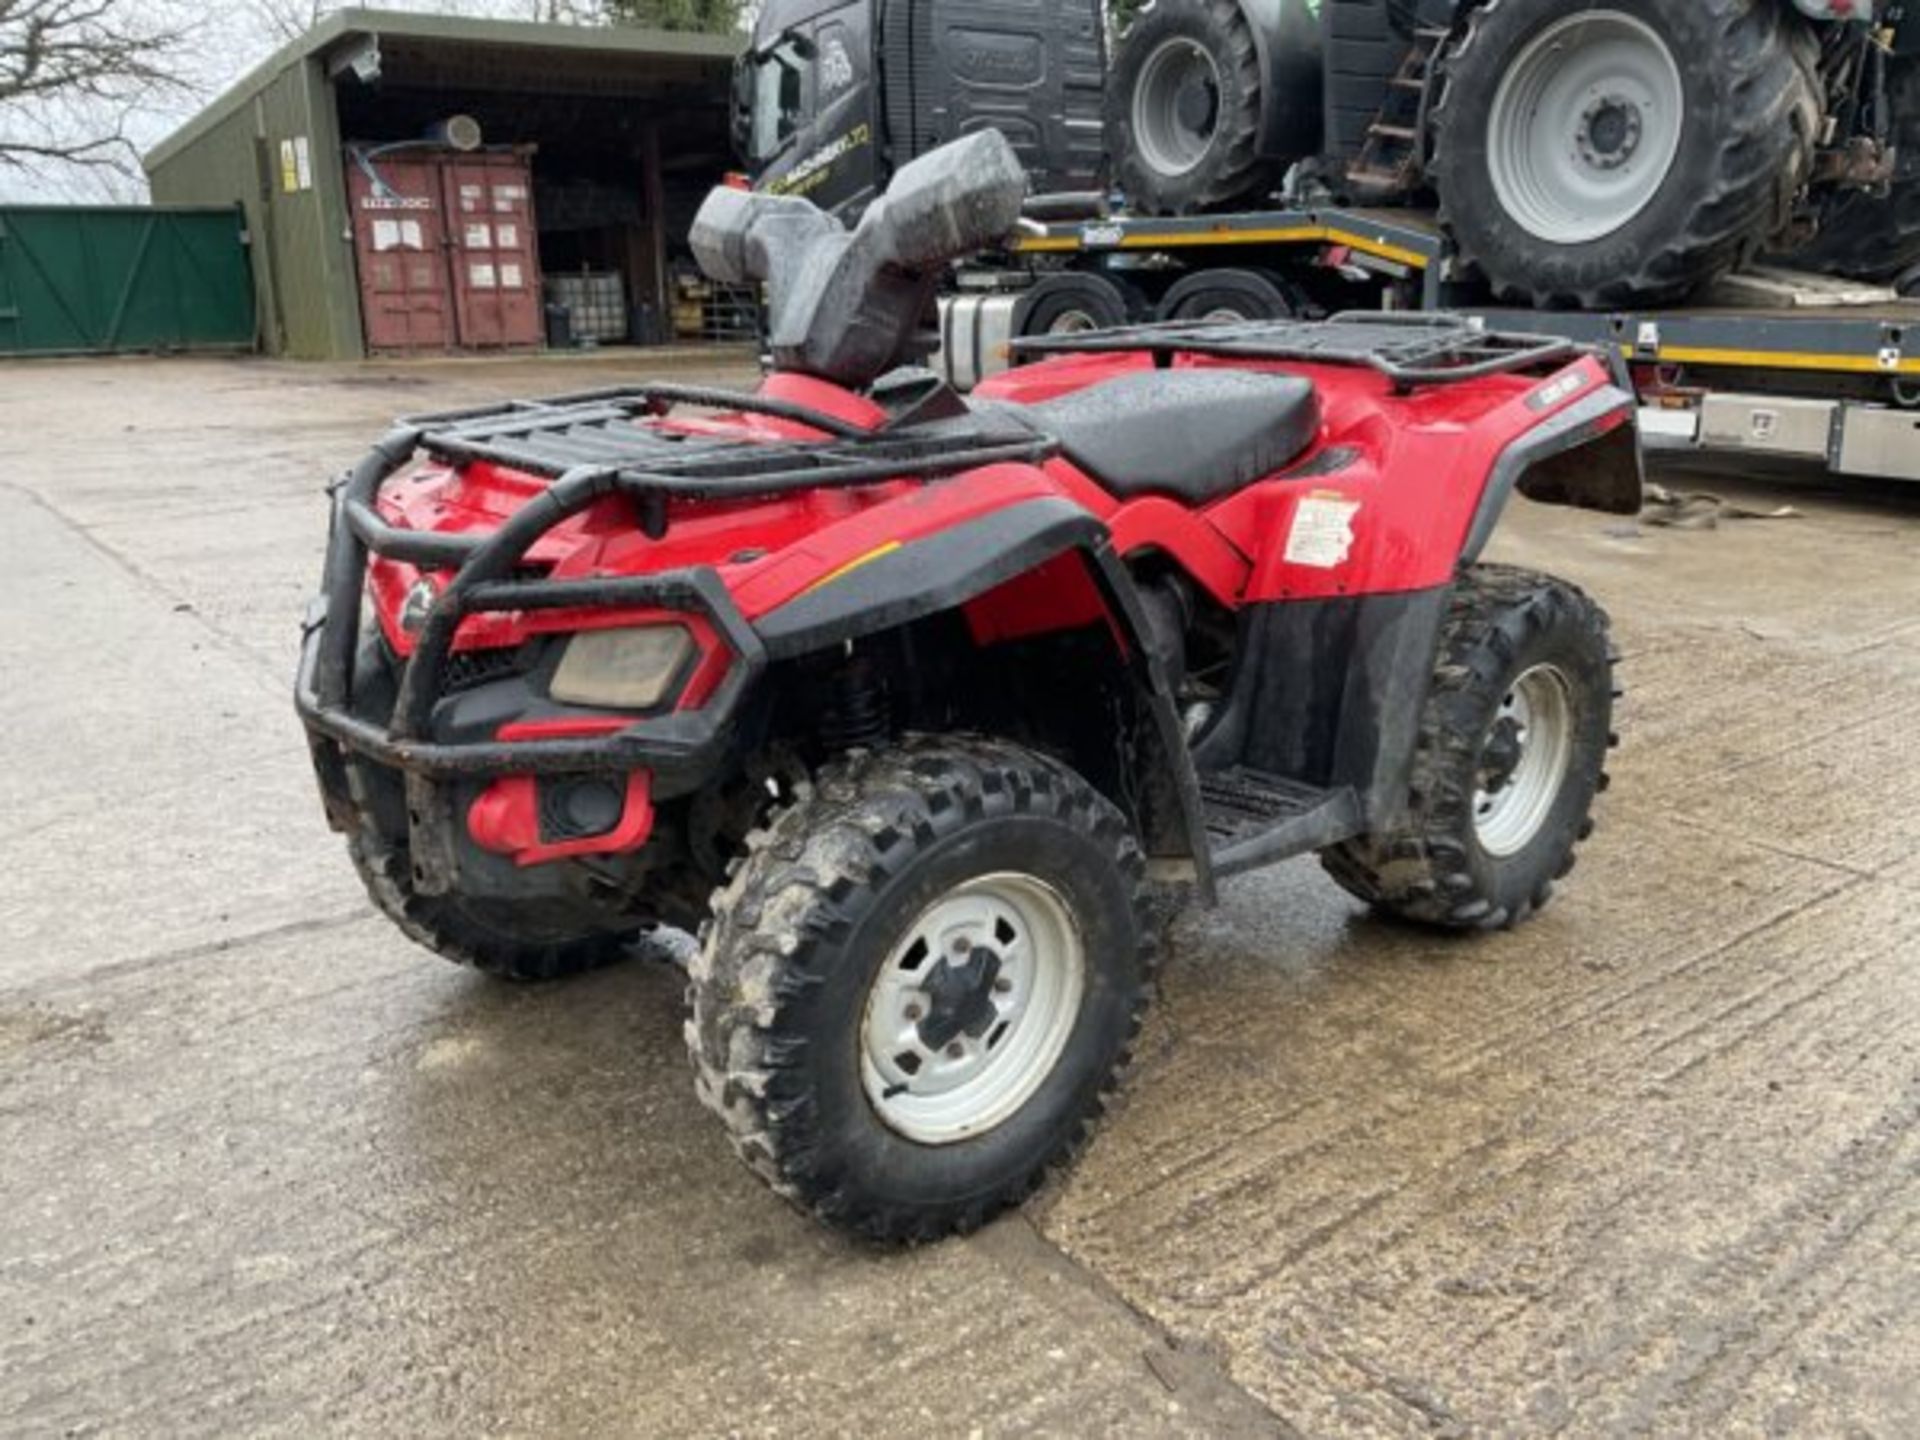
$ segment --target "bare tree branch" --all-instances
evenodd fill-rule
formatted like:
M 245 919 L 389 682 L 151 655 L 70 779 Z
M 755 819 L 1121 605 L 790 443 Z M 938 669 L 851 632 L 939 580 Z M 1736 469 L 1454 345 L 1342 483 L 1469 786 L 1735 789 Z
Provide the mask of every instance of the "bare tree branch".
M 137 154 L 127 135 L 130 116 L 157 96 L 185 89 L 180 67 L 194 26 L 188 12 L 148 0 L 0 0 L 0 170 L 39 170 L 63 166 L 137 173 Z

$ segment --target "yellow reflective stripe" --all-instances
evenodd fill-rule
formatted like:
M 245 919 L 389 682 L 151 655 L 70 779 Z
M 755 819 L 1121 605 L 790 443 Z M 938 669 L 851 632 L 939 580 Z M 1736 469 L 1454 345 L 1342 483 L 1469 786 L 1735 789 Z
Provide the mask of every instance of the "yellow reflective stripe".
M 1920 356 L 1903 358 L 1895 367 L 1883 367 L 1876 357 L 1867 356 L 1666 346 L 1662 345 L 1654 358 L 1660 363 L 1669 363 L 1831 371 L 1871 374 L 1920 374 Z M 1621 352 L 1629 359 L 1647 359 L 1634 345 L 1621 344 Z
M 1123 236 L 1117 247 L 1099 246 L 1091 249 L 1147 249 L 1321 241 L 1347 245 L 1355 249 L 1421 270 L 1429 266 L 1429 256 L 1378 239 L 1326 225 L 1257 229 L 1175 233 L 1134 233 Z M 1016 253 L 1060 253 L 1087 249 L 1077 237 L 1046 237 L 1017 238 L 1012 247 Z
M 800 596 L 811 594 L 829 585 L 868 564 L 903 548 L 902 541 L 894 540 L 881 545 L 830 572 L 800 592 Z
M 1920 373 L 1920 357 L 1902 359 L 1895 367 L 1883 367 L 1876 357 L 1851 355 L 1812 354 L 1675 347 L 1662 347 L 1659 353 L 1661 360 L 1682 363 L 1758 366 L 1811 370 L 1831 370 L 1873 374 L 1900 373 Z

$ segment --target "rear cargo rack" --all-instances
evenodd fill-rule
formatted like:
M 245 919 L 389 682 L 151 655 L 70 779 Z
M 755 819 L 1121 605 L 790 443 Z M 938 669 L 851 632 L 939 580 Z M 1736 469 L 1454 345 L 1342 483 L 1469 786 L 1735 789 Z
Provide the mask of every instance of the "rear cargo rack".
M 1342 312 L 1325 320 L 1177 321 L 1125 326 L 1067 335 L 1026 337 L 1012 342 L 1017 355 L 1034 358 L 1064 354 L 1149 351 L 1162 367 L 1174 354 L 1364 366 L 1383 374 L 1399 389 L 1463 382 L 1491 375 L 1558 366 L 1584 351 L 1572 341 L 1560 337 L 1489 330 L 1464 317 L 1393 312 Z

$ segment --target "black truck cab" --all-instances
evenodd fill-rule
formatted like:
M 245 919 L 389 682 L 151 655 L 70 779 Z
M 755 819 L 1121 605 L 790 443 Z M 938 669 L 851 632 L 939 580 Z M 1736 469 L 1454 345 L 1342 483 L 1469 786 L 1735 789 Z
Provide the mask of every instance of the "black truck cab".
M 856 212 L 880 192 L 896 167 L 946 142 L 985 128 L 996 128 L 1012 143 L 1037 192 L 1094 189 L 1103 182 L 1102 100 L 1106 50 L 1100 0 L 1068 0 L 1013 8 L 990 0 L 767 0 L 759 13 L 752 44 L 736 71 L 735 142 L 761 190 L 804 197 L 835 213 Z

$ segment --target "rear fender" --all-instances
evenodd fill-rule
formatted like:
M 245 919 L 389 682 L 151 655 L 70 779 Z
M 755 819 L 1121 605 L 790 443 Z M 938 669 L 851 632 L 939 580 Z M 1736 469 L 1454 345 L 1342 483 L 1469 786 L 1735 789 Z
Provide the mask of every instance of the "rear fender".
M 1061 626 L 1103 620 L 1144 721 L 1114 797 L 1135 809 L 1153 857 L 1189 874 L 1203 901 L 1212 901 L 1213 889 L 1197 777 L 1180 725 L 1173 694 L 1151 639 L 1153 633 L 1136 586 L 1111 546 L 1104 524 L 1081 507 L 1061 497 L 1024 501 L 886 551 L 842 574 L 824 580 L 753 622 L 771 661 L 797 660 L 948 612 L 960 612 L 978 645 L 1030 638 L 1046 626 L 1023 618 L 1041 603 L 1057 604 Z M 1050 587 L 1047 573 L 1072 554 L 1080 556 L 1097 605 L 1083 606 L 1086 586 Z M 1046 603 L 1043 592 L 1051 587 L 1069 592 Z
M 1498 457 L 1485 485 L 1462 552 L 1463 564 L 1479 558 L 1515 490 L 1538 502 L 1626 515 L 1638 514 L 1643 498 L 1643 460 L 1634 418 L 1634 396 L 1615 385 L 1605 385 L 1554 414 L 1512 441 Z

